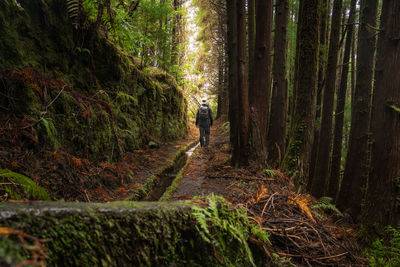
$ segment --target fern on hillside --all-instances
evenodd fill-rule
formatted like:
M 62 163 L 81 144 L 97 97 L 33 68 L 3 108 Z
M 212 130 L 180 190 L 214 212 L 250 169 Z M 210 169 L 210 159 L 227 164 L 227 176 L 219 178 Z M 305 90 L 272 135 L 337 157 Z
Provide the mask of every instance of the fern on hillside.
M 367 249 L 365 253 L 369 259 L 369 266 L 385 266 L 392 267 L 399 266 L 400 262 L 400 232 L 399 228 L 395 228 L 391 226 L 387 226 L 385 230 L 385 234 L 388 240 L 385 242 L 382 238 L 378 238 L 372 243 L 371 247 Z
M 66 0 L 68 14 L 72 21 L 72 23 L 75 29 L 78 29 L 80 22 L 82 10 L 82 1 L 80 0 Z
M 337 215 L 342 217 L 343 215 L 337 208 L 333 203 L 331 203 L 333 199 L 330 197 L 322 197 L 318 200 L 318 204 L 315 205 L 311 207 L 312 211 L 313 214 L 319 217 L 321 217 L 324 215 L 319 213 L 315 210 L 325 211 L 326 210 L 330 210 L 334 212 Z
M 254 260 L 249 246 L 247 240 L 250 233 L 257 237 L 261 242 L 269 242 L 269 238 L 268 234 L 260 229 L 255 225 L 250 222 L 250 218 L 248 217 L 243 209 L 233 209 L 231 205 L 222 197 L 212 195 L 205 198 L 208 204 L 207 208 L 194 207 L 193 209 L 192 216 L 196 219 L 197 223 L 196 228 L 203 240 L 215 246 L 216 250 L 222 250 L 218 255 L 223 255 L 222 251 L 229 250 L 230 242 L 226 242 L 226 238 L 230 236 L 240 243 L 240 246 L 249 263 L 253 266 L 255 266 Z M 239 258 L 235 259 L 227 258 L 222 257 L 222 261 L 226 266 L 235 265 L 235 260 L 239 260 Z M 241 255 L 235 255 L 239 257 Z

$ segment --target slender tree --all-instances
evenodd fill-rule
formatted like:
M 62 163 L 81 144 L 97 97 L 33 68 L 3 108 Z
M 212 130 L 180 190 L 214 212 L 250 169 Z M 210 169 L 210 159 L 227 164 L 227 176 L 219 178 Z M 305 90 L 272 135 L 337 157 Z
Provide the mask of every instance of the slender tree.
M 383 230 L 386 225 L 397 225 L 399 217 L 398 208 L 398 186 L 400 175 L 400 75 L 397 75 L 400 68 L 400 2 L 397 0 L 384 0 L 382 8 L 381 23 L 378 44 L 376 68 L 375 73 L 376 83 L 373 98 L 373 107 L 371 125 L 371 129 L 373 141 L 372 146 L 372 158 L 366 198 L 364 225 L 366 230 L 366 234 L 370 237 Z
M 326 77 L 326 84 L 323 99 L 323 105 L 321 125 L 315 169 L 311 190 L 312 195 L 318 198 L 324 195 L 325 191 L 325 186 L 328 176 L 331 146 L 332 144 L 332 120 L 335 88 L 336 80 L 339 45 L 340 31 L 342 8 L 342 0 L 335 0 L 333 7 L 330 41 L 329 45 L 328 62 Z
M 229 85 L 229 110 L 230 132 L 230 143 L 232 147 L 232 162 L 234 165 L 237 161 L 238 156 L 240 152 L 239 148 L 238 135 L 238 123 L 239 119 L 238 112 L 239 101 L 238 88 L 238 68 L 237 59 L 238 55 L 237 42 L 237 0 L 226 0 L 227 16 L 227 27 L 228 31 L 227 33 L 228 43 L 227 47 L 228 53 L 228 69 L 229 77 L 228 81 Z
M 239 135 L 239 154 L 233 158 L 237 159 L 235 165 L 243 166 L 248 164 L 249 150 L 249 105 L 248 82 L 247 48 L 246 21 L 246 0 L 237 0 L 237 49 L 237 53 L 238 77 L 237 81 L 238 87 L 238 109 L 239 113 L 238 117 L 239 121 L 238 125 L 239 129 L 238 131 Z
M 342 68 L 340 83 L 340 86 L 337 95 L 337 101 L 335 114 L 334 140 L 333 145 L 332 160 L 330 177 L 328 190 L 327 194 L 335 200 L 338 192 L 340 176 L 341 157 L 342 153 L 343 132 L 343 128 L 345 107 L 346 97 L 348 82 L 348 76 L 350 60 L 351 47 L 352 43 L 354 26 L 355 18 L 356 4 L 357 0 L 352 0 L 350 8 L 348 21 L 347 26 L 346 40 L 345 45 Z
M 280 164 L 285 152 L 286 126 L 287 100 L 287 94 L 288 86 L 286 74 L 287 38 L 287 28 L 289 16 L 289 0 L 283 0 L 281 1 L 277 1 L 275 9 L 275 34 L 274 49 L 273 72 L 273 85 L 271 105 L 271 114 L 269 126 L 267 142 L 268 154 L 268 160 L 271 165 L 278 168 Z
M 349 146 L 344 174 L 337 202 L 337 206 L 342 210 L 348 212 L 355 220 L 360 221 L 361 205 L 368 174 L 368 135 L 370 119 L 370 99 L 372 87 L 375 49 L 376 45 L 376 25 L 378 5 L 379 0 L 361 0 L 360 5 L 360 24 L 358 36 L 357 71 L 356 87 L 352 98 L 351 125 L 349 141 Z
M 313 141 L 316 97 L 317 80 L 319 49 L 319 32 L 321 4 L 321 0 L 300 0 L 300 15 L 297 33 L 296 63 L 295 86 L 294 90 L 295 104 L 291 121 L 291 125 L 288 148 L 283 163 L 283 169 L 289 171 L 290 174 L 295 174 L 295 184 L 303 190 L 307 182 L 307 178 L 309 170 L 309 163 L 312 145 Z

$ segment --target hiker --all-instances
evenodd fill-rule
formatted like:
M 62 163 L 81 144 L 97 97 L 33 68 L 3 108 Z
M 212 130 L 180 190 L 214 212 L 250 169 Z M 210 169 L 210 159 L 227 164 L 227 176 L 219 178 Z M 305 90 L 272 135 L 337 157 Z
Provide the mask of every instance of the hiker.
M 210 128 L 213 124 L 213 116 L 211 108 L 208 106 L 205 99 L 203 99 L 201 105 L 198 109 L 196 115 L 196 124 L 199 128 L 200 134 L 200 141 L 201 147 L 207 147 L 209 143 Z

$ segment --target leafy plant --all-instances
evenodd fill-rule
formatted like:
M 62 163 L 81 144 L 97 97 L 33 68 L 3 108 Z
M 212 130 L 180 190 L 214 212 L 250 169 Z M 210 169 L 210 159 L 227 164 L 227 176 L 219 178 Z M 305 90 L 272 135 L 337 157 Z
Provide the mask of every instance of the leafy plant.
M 17 173 L 7 169 L 2 169 L 4 170 L 0 170 L 0 176 L 1 180 L 10 182 L 2 182 L 0 185 L 0 190 L 3 190 L 10 194 L 11 199 L 31 198 L 43 200 L 50 200 L 50 197 L 47 192 L 44 188 L 39 186 L 29 178 L 24 175 Z
M 370 248 L 366 250 L 366 254 L 369 260 L 369 266 L 377 266 L 394 267 L 400 265 L 400 232 L 399 228 L 395 228 L 391 226 L 387 226 L 385 230 L 385 234 L 387 238 L 386 242 L 383 238 L 377 238 L 372 244 Z
M 72 21 L 73 21 L 73 25 L 75 29 L 78 29 L 80 22 L 82 10 L 82 1 L 78 0 L 66 0 L 68 14 Z
M 211 195 L 205 199 L 208 204 L 208 208 L 194 207 L 192 215 L 196 220 L 198 224 L 195 226 L 198 232 L 205 241 L 211 244 L 219 251 L 218 255 L 225 255 L 221 251 L 226 251 L 232 242 L 226 243 L 224 237 L 226 241 L 227 234 L 239 243 L 239 249 L 242 250 L 242 254 L 246 255 L 248 261 L 252 266 L 256 266 L 249 246 L 247 240 L 250 234 L 254 235 L 261 241 L 265 243 L 269 242 L 269 235 L 254 224 L 250 222 L 252 220 L 246 214 L 246 210 L 239 208 L 233 208 L 230 203 L 226 202 L 224 198 L 219 196 Z M 234 266 L 241 259 L 221 258 L 223 265 Z M 230 255 L 238 257 L 241 255 Z
M 318 200 L 318 204 L 315 205 L 311 207 L 313 215 L 320 217 L 321 217 L 325 214 L 322 213 L 327 210 L 333 211 L 334 213 L 335 214 L 342 217 L 343 215 L 336 207 L 332 202 L 332 198 L 330 197 L 322 197 Z
M 272 178 L 276 176 L 276 174 L 274 170 L 266 169 L 263 170 L 263 171 L 267 176 Z

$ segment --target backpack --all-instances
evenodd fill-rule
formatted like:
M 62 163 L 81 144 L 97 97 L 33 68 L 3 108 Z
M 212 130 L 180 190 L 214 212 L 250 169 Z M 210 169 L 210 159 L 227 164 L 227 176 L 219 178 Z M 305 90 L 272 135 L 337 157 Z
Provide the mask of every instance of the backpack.
M 199 109 L 199 117 L 200 121 L 203 121 L 204 122 L 209 120 L 209 108 L 206 106 L 201 106 Z

